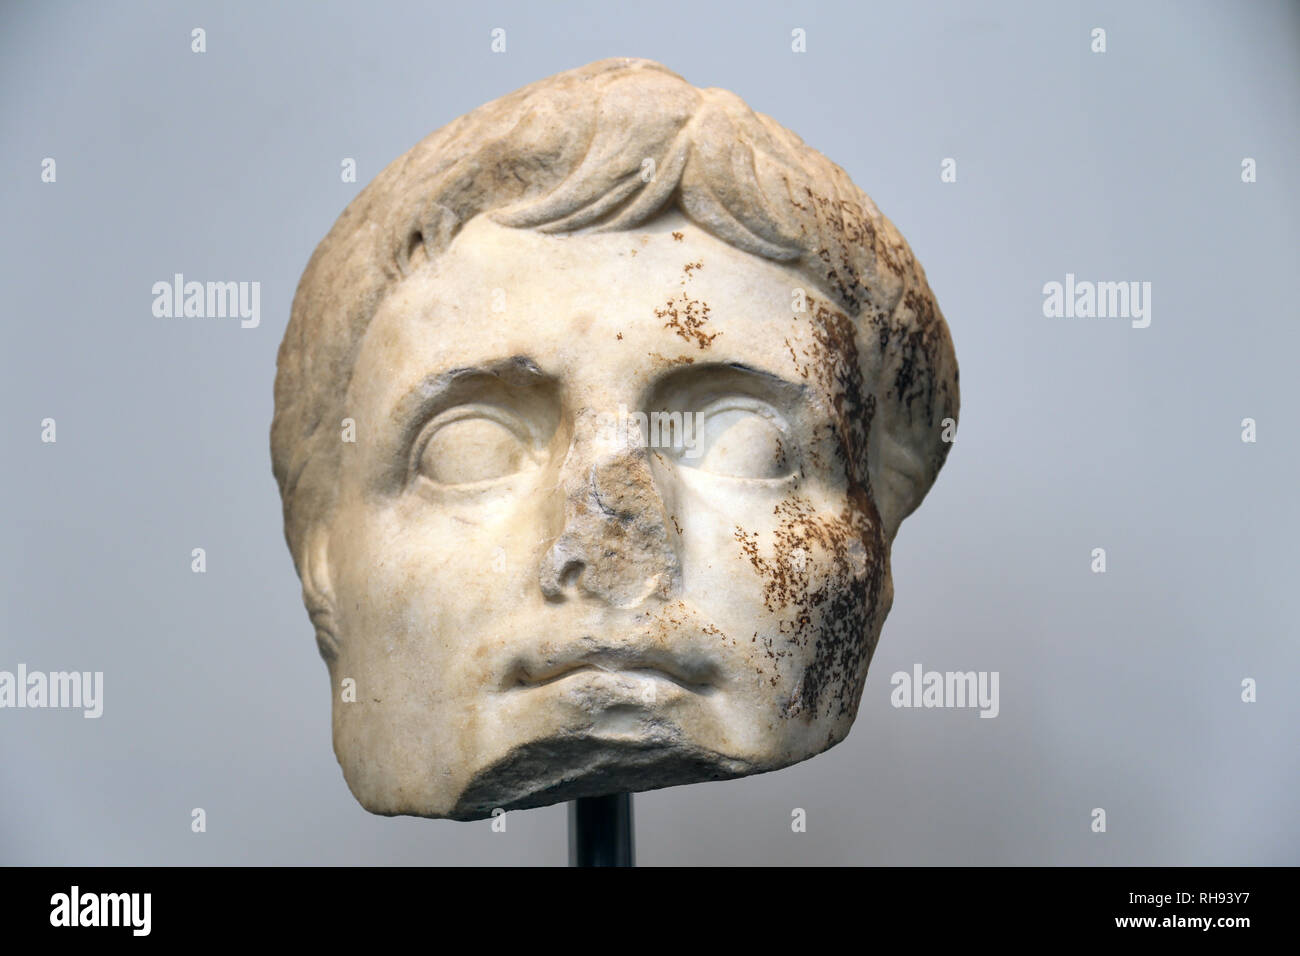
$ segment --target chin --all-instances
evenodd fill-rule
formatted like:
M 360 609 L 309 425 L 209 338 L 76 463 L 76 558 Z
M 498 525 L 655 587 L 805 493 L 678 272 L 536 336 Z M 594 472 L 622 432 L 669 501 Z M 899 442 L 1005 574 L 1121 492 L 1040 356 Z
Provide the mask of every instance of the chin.
M 648 791 L 689 784 L 732 779 L 782 769 L 823 752 L 846 737 L 853 718 L 811 720 L 781 717 L 770 721 L 777 704 L 767 699 L 748 704 L 716 690 L 706 696 L 651 677 L 579 673 L 529 692 L 528 707 L 484 716 L 502 727 L 532 727 L 531 737 L 497 738 L 492 749 L 496 756 L 463 765 L 457 772 L 438 773 L 403 762 L 405 773 L 367 761 L 344 767 L 352 792 L 367 811 L 386 816 L 406 815 L 467 821 L 490 818 L 494 812 L 530 809 L 588 797 Z M 647 685 L 657 690 L 652 702 L 645 698 Z M 762 725 L 770 732 L 754 733 Z

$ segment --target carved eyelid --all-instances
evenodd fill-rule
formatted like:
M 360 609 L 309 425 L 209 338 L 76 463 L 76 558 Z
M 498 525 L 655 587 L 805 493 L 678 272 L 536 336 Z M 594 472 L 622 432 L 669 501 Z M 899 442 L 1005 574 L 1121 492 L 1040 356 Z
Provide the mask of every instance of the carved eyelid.
M 692 471 L 718 478 L 729 480 L 777 484 L 790 481 L 799 475 L 798 457 L 788 420 L 773 406 L 762 399 L 743 393 L 735 393 L 718 396 L 705 402 L 697 413 L 706 421 L 713 416 L 731 411 L 745 412 L 761 419 L 776 431 L 781 456 L 790 467 L 785 474 L 772 476 L 734 475 L 693 467 Z M 684 450 L 674 449 L 674 459 L 685 460 Z M 743 419 L 726 428 L 728 431 L 740 424 Z
M 759 415 L 771 423 L 784 435 L 788 435 L 790 430 L 788 423 L 783 415 L 767 402 L 744 394 L 729 394 L 705 402 L 697 413 L 707 418 L 722 412 L 734 410 L 746 411 Z
M 413 444 L 408 470 L 408 482 L 421 475 L 420 465 L 427 447 L 434 436 L 445 427 L 460 421 L 483 419 L 495 422 L 510 431 L 531 455 L 536 437 L 525 419 L 498 404 L 478 402 L 466 402 L 445 409 L 435 415 L 421 427 L 418 437 Z M 505 476 L 462 484 L 488 484 L 509 476 Z M 452 487 L 457 483 L 439 483 Z

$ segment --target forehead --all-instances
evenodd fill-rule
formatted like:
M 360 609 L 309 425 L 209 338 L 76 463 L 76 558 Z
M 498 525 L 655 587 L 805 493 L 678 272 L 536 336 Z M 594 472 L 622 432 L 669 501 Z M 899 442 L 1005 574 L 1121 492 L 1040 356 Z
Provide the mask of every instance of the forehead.
M 801 281 L 796 273 L 780 263 L 740 250 L 714 237 L 674 210 L 631 231 L 576 234 L 553 234 L 500 226 L 484 216 L 475 217 L 461 230 L 450 246 L 422 275 L 436 284 L 465 282 L 494 283 L 528 292 L 563 289 L 566 294 L 589 305 L 611 305 L 609 296 L 612 289 L 622 292 L 661 287 L 667 282 L 687 287 L 703 281 L 715 292 L 733 291 L 738 297 L 753 292 L 754 281 L 785 294 Z
M 627 375 L 627 368 L 647 368 L 660 358 L 670 364 L 742 362 L 788 378 L 795 374 L 787 354 L 802 335 L 792 306 L 797 290 L 807 291 L 808 281 L 790 267 L 731 247 L 674 212 L 630 232 L 556 236 L 500 226 L 481 216 L 471 221 L 436 260 L 401 281 L 384 300 L 368 328 L 358 360 L 358 375 L 415 366 L 424 372 L 484 364 L 520 354 L 532 358 L 545 372 L 559 376 L 603 368 Z

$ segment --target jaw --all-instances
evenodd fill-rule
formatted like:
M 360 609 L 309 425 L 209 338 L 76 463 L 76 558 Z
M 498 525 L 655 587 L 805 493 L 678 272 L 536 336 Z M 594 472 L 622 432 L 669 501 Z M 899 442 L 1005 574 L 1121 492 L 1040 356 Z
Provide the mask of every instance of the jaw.
M 711 780 L 730 779 L 771 769 L 718 753 L 680 739 L 651 738 L 600 740 L 569 736 L 530 742 L 475 775 L 447 816 L 460 820 L 488 818 L 497 807 L 503 810 L 528 809 L 581 798 L 628 792 L 637 792 Z
M 687 731 L 674 719 L 628 702 L 609 704 L 581 725 L 555 725 L 528 740 L 498 741 L 493 758 L 480 752 L 454 768 L 433 769 L 440 764 L 434 756 L 420 767 L 409 752 L 402 752 L 399 767 L 369 760 L 349 766 L 339 755 L 355 797 L 370 812 L 387 816 L 403 815 L 471 821 L 491 817 L 494 811 L 526 810 L 586 797 L 641 792 L 689 784 L 726 780 L 778 770 L 810 758 L 837 744 L 847 735 L 853 718 L 811 721 L 798 716 L 774 718 L 781 733 L 765 736 L 761 749 L 727 753 L 733 736 L 727 732 L 730 723 L 752 724 L 761 718 L 743 707 L 731 711 L 729 721 L 706 732 Z
M 382 695 L 361 692 L 353 703 L 341 703 L 335 692 L 335 750 L 352 793 L 366 810 L 380 815 L 473 820 L 491 817 L 494 810 L 529 809 L 586 797 L 651 790 L 769 772 L 809 759 L 845 739 L 854 720 L 865 674 L 865 661 L 846 684 L 836 675 L 820 689 L 843 706 L 790 707 L 791 700 L 802 699 L 817 657 L 811 646 L 798 656 L 756 670 L 753 648 L 739 641 L 740 654 L 731 657 L 720 642 L 708 657 L 685 653 L 669 639 L 627 654 L 602 653 L 586 642 L 557 653 L 547 644 L 531 650 L 517 641 L 506 654 L 453 657 L 442 670 L 386 655 L 345 661 L 330 668 L 337 674 L 364 674 L 361 687 L 384 687 Z M 686 645 L 693 648 L 700 641 L 688 627 Z M 430 693 L 435 688 L 456 688 L 456 694 Z

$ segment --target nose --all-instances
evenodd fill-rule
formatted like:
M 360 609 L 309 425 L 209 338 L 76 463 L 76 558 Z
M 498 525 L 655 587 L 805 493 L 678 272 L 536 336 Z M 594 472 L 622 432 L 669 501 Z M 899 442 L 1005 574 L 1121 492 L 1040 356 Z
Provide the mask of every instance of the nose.
M 540 570 L 540 588 L 549 599 L 558 601 L 584 594 L 620 608 L 637 607 L 653 596 L 666 600 L 678 591 L 681 581 L 680 559 L 668 530 L 665 505 L 654 480 L 645 448 L 610 435 L 595 426 L 595 415 L 584 415 L 579 423 L 568 455 L 560 470 L 560 487 L 564 496 L 563 529 L 543 557 Z

